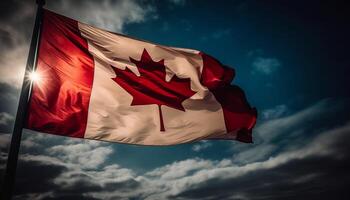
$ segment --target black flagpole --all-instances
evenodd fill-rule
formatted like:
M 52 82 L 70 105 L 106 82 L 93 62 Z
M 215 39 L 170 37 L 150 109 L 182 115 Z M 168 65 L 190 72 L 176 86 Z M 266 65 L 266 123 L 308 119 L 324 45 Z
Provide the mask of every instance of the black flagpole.
M 28 80 L 28 73 L 32 72 L 35 69 L 37 61 L 37 52 L 38 46 L 43 15 L 43 5 L 45 4 L 45 0 L 36 0 L 37 8 L 35 23 L 32 35 L 28 57 L 23 81 L 22 86 L 17 113 L 14 126 L 8 157 L 5 175 L 3 185 L 3 190 L 1 196 L 3 200 L 11 200 L 15 181 L 15 177 L 17 165 L 18 155 L 21 141 L 22 131 L 25 121 L 27 110 L 28 100 L 30 96 L 31 84 Z

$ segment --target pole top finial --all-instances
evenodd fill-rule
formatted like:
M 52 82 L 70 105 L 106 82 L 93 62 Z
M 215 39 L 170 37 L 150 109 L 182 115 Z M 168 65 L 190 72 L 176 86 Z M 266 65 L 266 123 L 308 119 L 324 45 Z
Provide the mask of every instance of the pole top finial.
M 44 6 L 45 4 L 45 0 L 36 0 L 36 3 L 40 6 Z

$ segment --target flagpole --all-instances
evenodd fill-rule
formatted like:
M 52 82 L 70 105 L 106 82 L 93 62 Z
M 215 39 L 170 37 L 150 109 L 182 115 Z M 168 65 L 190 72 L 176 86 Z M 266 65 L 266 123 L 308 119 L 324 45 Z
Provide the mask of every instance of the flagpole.
M 26 65 L 24 79 L 23 78 L 22 89 L 20 95 L 18 108 L 13 131 L 11 141 L 7 162 L 2 191 L 1 199 L 6 200 L 11 200 L 12 196 L 15 180 L 18 156 L 19 152 L 22 133 L 22 130 L 24 126 L 27 112 L 28 102 L 30 96 L 30 92 L 32 83 L 28 81 L 28 73 L 32 72 L 36 68 L 37 58 L 37 53 L 39 41 L 41 27 L 43 15 L 43 7 L 45 4 L 45 0 L 36 0 L 37 8 L 35 23 L 32 35 L 29 52 Z

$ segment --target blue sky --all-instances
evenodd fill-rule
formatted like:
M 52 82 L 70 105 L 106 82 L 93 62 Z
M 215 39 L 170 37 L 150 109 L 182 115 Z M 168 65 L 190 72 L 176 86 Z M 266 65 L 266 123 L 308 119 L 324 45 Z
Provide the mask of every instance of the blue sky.
M 237 84 L 245 91 L 250 103 L 258 109 L 258 122 L 253 132 L 254 144 L 246 144 L 233 141 L 208 141 L 165 147 L 147 147 L 74 139 L 25 131 L 22 142 L 15 194 L 18 199 L 211 199 L 348 199 L 347 186 L 350 182 L 349 168 L 350 164 L 349 143 L 350 126 L 349 63 L 349 28 L 345 3 L 338 1 L 258 1 L 249 0 L 213 1 L 168 0 L 160 1 L 62 1 L 48 1 L 46 7 L 59 13 L 96 26 L 165 45 L 203 50 L 236 70 L 236 77 L 232 84 Z M 35 4 L 30 1 L 9 1 L 0 3 L 0 38 L 1 42 L 0 73 L 0 170 L 3 174 L 8 145 L 18 100 L 19 91 L 35 14 Z

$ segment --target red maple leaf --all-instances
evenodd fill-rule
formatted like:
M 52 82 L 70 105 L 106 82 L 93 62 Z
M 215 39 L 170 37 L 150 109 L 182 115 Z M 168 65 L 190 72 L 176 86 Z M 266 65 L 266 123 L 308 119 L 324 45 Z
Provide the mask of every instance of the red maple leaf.
M 192 91 L 190 87 L 190 78 L 185 78 L 181 79 L 174 75 L 169 82 L 165 81 L 166 74 L 164 62 L 164 59 L 156 62 L 152 60 L 152 59 L 145 48 L 139 61 L 129 57 L 130 61 L 137 66 L 141 76 L 137 76 L 126 67 L 124 71 L 114 67 L 112 68 L 116 74 L 116 78 L 111 78 L 134 97 L 131 103 L 132 106 L 139 105 L 157 104 L 158 106 L 160 121 L 160 131 L 165 131 L 161 107 L 163 105 L 183 111 L 185 110 L 181 103 L 195 94 L 196 92 Z

